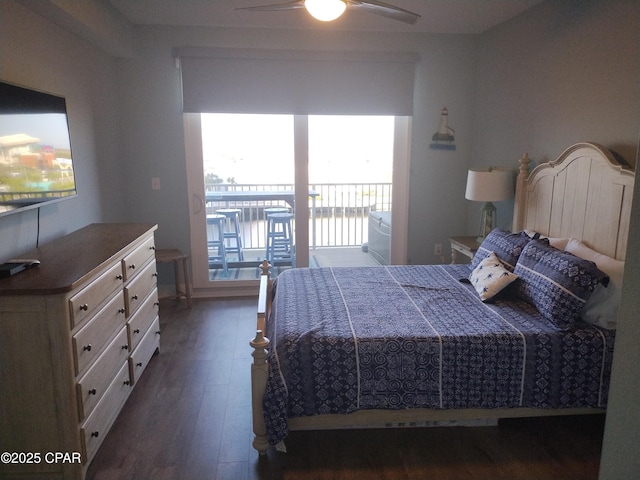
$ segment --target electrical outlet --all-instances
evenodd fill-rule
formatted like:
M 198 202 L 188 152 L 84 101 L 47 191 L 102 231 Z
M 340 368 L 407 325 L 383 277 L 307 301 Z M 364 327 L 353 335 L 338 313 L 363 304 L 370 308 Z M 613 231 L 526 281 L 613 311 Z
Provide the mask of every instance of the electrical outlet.
M 442 255 L 442 244 L 438 243 L 434 245 L 434 255 Z
M 160 178 L 158 177 L 152 177 L 151 180 L 151 186 L 152 190 L 160 190 Z

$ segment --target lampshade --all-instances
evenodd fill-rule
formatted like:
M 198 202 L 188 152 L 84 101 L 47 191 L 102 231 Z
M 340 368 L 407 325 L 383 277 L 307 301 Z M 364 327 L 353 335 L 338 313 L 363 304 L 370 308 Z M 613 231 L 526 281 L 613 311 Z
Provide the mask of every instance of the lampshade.
M 308 12 L 315 18 L 321 21 L 333 21 L 342 15 L 346 8 L 346 3 L 342 0 L 305 0 L 304 5 Z
M 492 229 L 496 227 L 497 223 L 497 218 L 496 209 L 492 202 L 508 200 L 514 196 L 514 182 L 513 171 L 507 167 L 490 167 L 483 169 L 472 169 L 468 171 L 465 199 L 474 201 L 485 202 L 482 208 L 482 213 L 479 231 L 477 239 L 480 243 Z
M 465 196 L 466 199 L 474 201 L 491 202 L 508 200 L 514 196 L 514 185 L 513 172 L 511 169 L 498 167 L 489 167 L 484 169 L 470 169 L 468 172 Z

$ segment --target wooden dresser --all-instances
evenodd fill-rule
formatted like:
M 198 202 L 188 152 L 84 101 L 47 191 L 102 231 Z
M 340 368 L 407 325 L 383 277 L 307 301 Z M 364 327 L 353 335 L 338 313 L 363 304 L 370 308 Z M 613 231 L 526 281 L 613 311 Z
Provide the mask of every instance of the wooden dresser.
M 84 479 L 87 468 L 137 381 L 159 345 L 158 297 L 156 279 L 154 232 L 158 226 L 151 224 L 93 224 L 27 253 L 23 257 L 40 259 L 41 265 L 0 280 L 0 452 L 3 456 L 0 466 L 0 478 L 39 478 Z

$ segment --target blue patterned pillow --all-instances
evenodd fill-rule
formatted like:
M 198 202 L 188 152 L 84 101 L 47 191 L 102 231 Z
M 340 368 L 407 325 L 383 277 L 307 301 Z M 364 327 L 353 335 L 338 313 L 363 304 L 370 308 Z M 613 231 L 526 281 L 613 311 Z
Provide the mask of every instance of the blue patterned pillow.
M 608 277 L 596 267 L 595 263 L 580 258 L 568 252 L 558 250 L 541 241 L 532 240 L 523 250 L 519 258 L 514 271 L 520 278 L 517 287 L 517 295 L 524 300 L 535 306 L 544 317 L 551 321 L 560 329 L 567 329 L 578 319 L 588 298 L 599 283 L 606 285 L 608 281 Z
M 514 269 L 522 250 L 532 239 L 523 232 L 518 233 L 514 233 L 498 228 L 496 228 L 489 233 L 483 241 L 475 254 L 471 264 L 471 270 L 475 269 L 491 252 L 495 252 L 507 269 L 513 272 Z

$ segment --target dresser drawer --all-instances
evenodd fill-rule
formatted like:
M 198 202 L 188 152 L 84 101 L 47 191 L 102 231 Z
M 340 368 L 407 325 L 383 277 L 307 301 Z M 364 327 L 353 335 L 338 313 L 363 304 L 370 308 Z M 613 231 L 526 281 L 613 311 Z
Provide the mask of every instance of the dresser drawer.
M 129 359 L 132 386 L 137 381 L 144 370 L 155 351 L 159 346 L 160 333 L 159 322 L 159 318 L 156 317 L 137 347 L 132 353 Z
M 152 291 L 135 313 L 129 320 L 127 324 L 127 329 L 129 337 L 129 344 L 132 351 L 134 350 L 153 321 L 158 316 L 159 308 L 157 289 L 153 289 Z
M 123 293 L 118 292 L 105 307 L 102 308 L 96 315 L 72 337 L 74 356 L 75 375 L 78 375 L 99 355 L 107 344 L 109 340 L 125 323 L 125 316 L 124 297 Z
M 154 237 L 150 236 L 143 243 L 130 253 L 123 258 L 122 263 L 122 268 L 126 282 L 127 281 L 134 277 L 137 272 L 153 257 L 155 257 L 155 252 Z
M 153 260 L 124 288 L 125 296 L 125 305 L 127 318 L 133 315 L 133 314 L 152 290 L 156 288 L 157 284 L 157 276 L 155 260 Z
M 120 369 L 93 411 L 81 426 L 80 433 L 82 447 L 85 464 L 91 461 L 104 439 L 108 431 L 115 420 L 121 408 L 131 391 L 130 378 L 127 364 L 125 363 Z
M 112 266 L 109 270 L 99 277 L 93 282 L 71 298 L 69 302 L 70 309 L 71 329 L 80 324 L 85 320 L 94 315 L 103 304 L 105 299 L 110 298 L 112 294 L 123 286 L 123 278 L 121 264 L 117 263 Z
M 127 360 L 129 353 L 126 328 L 123 327 L 121 330 L 83 377 L 78 381 L 77 386 L 79 401 L 79 412 L 80 418 L 84 418 L 89 415 L 92 410 L 100 400 L 116 373 Z

